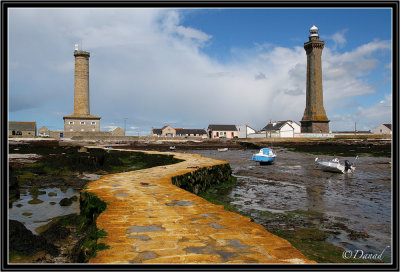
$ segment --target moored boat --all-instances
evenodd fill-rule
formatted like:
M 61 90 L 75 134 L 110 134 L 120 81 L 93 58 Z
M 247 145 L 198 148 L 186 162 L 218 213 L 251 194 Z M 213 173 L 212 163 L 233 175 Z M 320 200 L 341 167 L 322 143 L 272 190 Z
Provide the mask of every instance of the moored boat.
M 228 148 L 219 148 L 218 151 L 220 152 L 224 152 L 228 151 Z
M 260 151 L 252 156 L 252 160 L 260 163 L 261 164 L 270 164 L 274 162 L 276 157 L 276 155 L 271 148 L 261 148 Z
M 339 160 L 340 159 L 335 158 L 331 160 L 319 160 L 317 157 L 315 160 L 316 163 L 322 171 L 337 173 L 353 173 L 355 170 L 355 166 L 352 164 L 347 160 L 346 159 L 342 165 Z

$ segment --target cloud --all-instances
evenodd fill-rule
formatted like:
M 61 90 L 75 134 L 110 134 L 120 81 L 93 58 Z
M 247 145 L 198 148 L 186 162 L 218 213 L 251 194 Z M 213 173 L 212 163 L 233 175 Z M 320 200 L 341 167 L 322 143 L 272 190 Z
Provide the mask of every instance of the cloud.
M 345 34 L 348 30 L 349 29 L 344 29 L 337 32 L 332 35 L 325 35 L 321 36 L 321 38 L 331 40 L 333 40 L 334 44 L 332 48 L 332 50 L 336 50 L 337 47 L 342 48 L 344 47 L 347 42 L 346 37 L 345 39 Z
M 266 79 L 266 77 L 264 73 L 260 72 L 255 76 L 255 80 L 259 80 Z
M 167 124 L 179 127 L 189 123 L 193 128 L 203 128 L 213 123 L 253 124 L 256 129 L 262 127 L 270 120 L 301 120 L 305 105 L 306 73 L 306 56 L 302 46 L 288 48 L 267 43 L 261 44 L 255 43 L 246 48 L 231 47 L 232 58 L 224 62 L 208 56 L 201 50 L 214 40 L 211 34 L 184 24 L 179 10 L 159 9 L 17 9 L 10 12 L 10 106 L 14 112 L 27 107 L 46 106 L 50 111 L 73 112 L 73 86 L 74 82 L 73 60 L 73 45 L 82 41 L 84 50 L 90 51 L 90 89 L 91 113 L 102 117 L 102 129 L 112 129 L 117 126 L 106 120 L 120 120 L 122 125 L 125 118 L 136 125 L 129 130 L 144 131 Z M 374 54 L 379 51 L 391 49 L 389 41 L 374 40 L 351 51 L 340 53 L 329 47 L 324 49 L 322 58 L 324 99 L 328 117 L 335 116 L 335 111 L 343 106 L 343 102 L 377 92 L 365 79 L 380 62 Z M 38 103 L 33 103 L 42 94 L 29 91 L 43 86 L 54 95 L 46 97 Z M 339 45 L 346 45 L 345 31 L 339 32 L 333 37 Z M 376 121 L 378 115 L 371 115 Z
M 107 126 L 102 126 L 102 128 L 107 130 L 110 131 L 114 130 L 114 129 L 118 128 L 118 126 L 112 125 L 105 125 Z
M 330 118 L 331 122 L 335 122 L 336 129 L 340 128 L 342 130 L 354 130 L 356 124 L 358 130 L 373 130 L 381 124 L 390 122 L 392 114 L 392 94 L 386 94 L 384 99 L 376 103 L 369 107 L 365 107 L 359 106 L 354 113 L 350 114 L 335 115 Z

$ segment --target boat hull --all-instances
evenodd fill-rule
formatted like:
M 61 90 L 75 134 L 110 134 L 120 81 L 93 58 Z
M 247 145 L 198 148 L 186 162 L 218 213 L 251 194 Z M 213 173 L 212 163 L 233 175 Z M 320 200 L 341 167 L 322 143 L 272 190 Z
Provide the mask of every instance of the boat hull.
M 275 161 L 275 157 L 261 156 L 253 155 L 252 158 L 252 160 L 260 163 L 261 164 L 271 164 Z
M 317 161 L 317 164 L 321 170 L 327 172 L 340 173 L 344 174 L 345 173 L 350 173 L 354 172 L 355 168 L 356 167 L 352 166 L 348 169 L 343 165 L 337 162 L 331 161 Z

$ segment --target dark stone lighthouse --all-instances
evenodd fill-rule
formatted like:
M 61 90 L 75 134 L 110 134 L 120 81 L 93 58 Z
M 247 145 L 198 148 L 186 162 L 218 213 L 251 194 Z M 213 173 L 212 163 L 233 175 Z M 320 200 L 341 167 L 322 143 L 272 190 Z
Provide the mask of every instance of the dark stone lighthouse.
M 326 115 L 323 103 L 322 73 L 321 57 L 324 46 L 324 41 L 319 41 L 318 29 L 315 25 L 311 27 L 310 32 L 309 41 L 303 44 L 307 55 L 307 67 L 306 90 L 306 106 L 303 117 L 301 121 L 301 133 L 329 133 L 329 121 Z

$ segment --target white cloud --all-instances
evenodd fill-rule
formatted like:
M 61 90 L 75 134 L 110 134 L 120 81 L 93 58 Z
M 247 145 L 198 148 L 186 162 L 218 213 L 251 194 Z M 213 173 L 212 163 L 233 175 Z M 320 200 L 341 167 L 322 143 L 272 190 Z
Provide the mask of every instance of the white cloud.
M 390 122 L 392 114 L 392 94 L 388 94 L 384 96 L 384 100 L 382 100 L 369 107 L 363 107 L 359 106 L 354 113 L 351 114 L 333 115 L 330 121 L 335 123 L 335 130 L 354 130 L 356 124 L 358 130 L 373 130 L 381 124 Z
M 345 34 L 348 30 L 349 29 L 344 29 L 342 30 L 337 32 L 332 35 L 324 35 L 320 37 L 324 39 L 329 39 L 333 40 L 334 44 L 332 48 L 332 50 L 336 50 L 337 47 L 342 48 L 347 42 L 346 37 L 345 39 Z
M 110 131 L 111 131 L 117 128 L 119 126 L 111 125 L 104 125 L 106 126 L 102 126 L 102 128 L 107 130 Z

